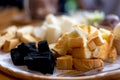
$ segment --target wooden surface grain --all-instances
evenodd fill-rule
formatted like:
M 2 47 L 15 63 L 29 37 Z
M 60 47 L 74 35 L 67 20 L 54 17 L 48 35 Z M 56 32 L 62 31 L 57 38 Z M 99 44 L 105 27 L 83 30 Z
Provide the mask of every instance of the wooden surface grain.
M 16 78 L 5 73 L 1 71 L 0 72 L 0 80 L 20 80 Z

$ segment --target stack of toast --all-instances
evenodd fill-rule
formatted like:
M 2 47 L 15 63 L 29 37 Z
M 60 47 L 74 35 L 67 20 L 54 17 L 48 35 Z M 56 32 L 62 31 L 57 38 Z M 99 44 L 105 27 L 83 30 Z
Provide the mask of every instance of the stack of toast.
M 97 68 L 105 66 L 104 65 L 104 61 L 107 61 L 112 63 L 116 61 L 116 57 L 117 53 L 116 54 L 116 49 L 113 44 L 114 36 L 111 31 L 102 28 L 98 29 L 92 26 L 84 25 L 84 24 L 82 25 L 77 25 L 73 26 L 73 31 L 64 33 L 59 39 L 53 48 L 53 49 L 56 53 L 56 54 L 60 56 L 58 56 L 56 61 L 56 65 L 58 69 L 67 70 L 74 69 L 82 71 L 85 71 Z M 101 69 L 102 71 L 102 68 Z

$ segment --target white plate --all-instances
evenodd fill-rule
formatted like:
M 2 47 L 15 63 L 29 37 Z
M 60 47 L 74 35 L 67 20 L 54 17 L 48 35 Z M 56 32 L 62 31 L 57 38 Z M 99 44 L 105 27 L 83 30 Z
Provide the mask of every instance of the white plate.
M 41 73 L 36 71 L 32 71 L 26 68 L 28 67 L 24 66 L 16 66 L 13 64 L 9 53 L 8 54 L 1 52 L 0 53 L 0 70 L 12 76 L 23 79 L 31 80 L 38 79 L 53 80 L 59 80 L 57 79 L 66 80 L 79 80 L 77 79 L 82 80 L 94 80 L 98 79 L 96 80 L 103 79 L 114 79 L 119 77 L 120 79 L 119 74 L 120 76 L 120 58 L 117 58 L 117 60 L 114 64 L 106 63 L 105 64 L 104 68 L 102 72 L 99 72 L 99 73 L 94 70 L 92 70 L 87 72 L 81 73 L 85 75 L 83 76 L 84 75 L 80 76 L 75 76 L 74 74 L 74 77 L 70 76 L 64 77 L 58 76 L 59 74 L 67 72 L 68 71 L 59 70 L 55 69 L 53 75 L 47 74 L 45 75 Z

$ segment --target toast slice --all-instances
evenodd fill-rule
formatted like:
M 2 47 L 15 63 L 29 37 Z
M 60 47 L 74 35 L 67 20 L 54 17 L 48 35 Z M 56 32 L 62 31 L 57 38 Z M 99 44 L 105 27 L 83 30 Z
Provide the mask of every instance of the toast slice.
M 81 59 L 73 58 L 73 64 L 75 69 L 81 71 L 87 71 L 92 69 L 99 68 L 104 66 L 104 62 L 100 59 Z M 102 69 L 101 68 L 101 70 L 102 70 Z
M 96 48 L 92 53 L 93 56 L 91 57 L 95 58 L 99 58 L 103 60 L 105 60 L 107 57 L 110 49 L 108 48 L 109 44 L 110 43 L 106 42 L 101 46 L 97 46 Z
M 114 63 L 116 61 L 117 53 L 116 48 L 113 46 L 109 52 L 108 55 L 107 59 L 105 61 L 112 63 Z
M 73 48 L 84 47 L 84 41 L 82 37 L 81 37 L 77 31 L 73 31 L 69 33 L 69 35 L 68 39 L 69 37 L 68 42 L 68 46 L 69 48 Z
M 87 48 L 75 48 L 71 50 L 71 53 L 74 58 L 85 59 L 91 58 L 92 55 L 90 50 Z
M 68 55 L 66 55 L 64 56 L 58 57 L 56 61 L 56 63 L 57 69 L 64 70 L 70 70 L 74 68 L 72 68 L 73 64 L 73 61 L 72 56 Z
M 96 30 L 98 31 L 93 32 L 95 33 L 89 34 L 87 38 L 88 42 L 93 41 L 94 41 L 94 43 L 98 46 L 102 46 L 100 45 L 104 44 L 104 39 L 103 39 L 101 34 L 100 31 Z
M 60 55 L 66 55 L 66 54 L 68 50 L 68 33 L 64 33 L 66 34 L 63 34 L 63 36 L 59 38 L 58 42 L 57 42 L 53 48 L 53 50 L 59 54 Z

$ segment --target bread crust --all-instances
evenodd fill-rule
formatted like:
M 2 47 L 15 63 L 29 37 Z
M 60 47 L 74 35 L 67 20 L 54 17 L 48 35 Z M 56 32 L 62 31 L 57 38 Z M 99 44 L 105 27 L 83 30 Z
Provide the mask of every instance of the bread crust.
M 72 70 L 73 68 L 72 69 L 73 63 L 73 61 L 72 56 L 68 55 L 64 56 L 62 56 L 57 58 L 56 63 L 57 69 L 64 70 Z
M 102 67 L 104 66 L 104 62 L 100 59 L 81 59 L 73 58 L 73 64 L 75 69 L 81 71 L 86 71 L 97 68 Z M 101 68 L 101 70 L 102 70 L 102 69 Z
M 109 52 L 108 55 L 107 59 L 105 61 L 112 63 L 114 63 L 116 61 L 117 53 L 116 48 L 113 46 Z

